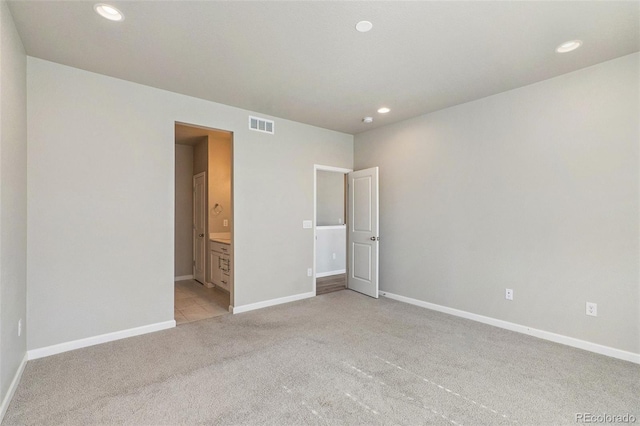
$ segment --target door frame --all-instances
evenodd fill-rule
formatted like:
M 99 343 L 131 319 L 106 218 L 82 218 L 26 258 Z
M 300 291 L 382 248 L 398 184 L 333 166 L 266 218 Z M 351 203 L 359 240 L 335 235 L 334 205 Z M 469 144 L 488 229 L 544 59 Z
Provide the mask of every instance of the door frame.
M 313 260 L 313 268 L 312 272 L 313 282 L 313 286 L 312 291 L 315 298 L 316 295 L 317 287 L 316 266 L 316 261 L 317 231 L 316 227 L 317 225 L 316 221 L 317 217 L 317 172 L 322 171 L 337 172 L 346 175 L 354 170 L 352 169 L 344 168 L 314 164 L 313 179 L 314 184 L 313 187 Z M 345 218 L 345 224 L 348 232 L 349 225 L 346 215 Z M 348 194 L 345 193 L 345 201 Z M 348 271 L 348 263 L 347 265 L 347 273 Z
M 231 265 L 230 274 L 231 285 L 230 288 L 230 305 L 228 309 L 230 313 L 233 313 L 233 308 L 235 304 L 235 291 L 236 287 L 235 276 L 235 251 L 234 247 L 235 225 L 235 149 L 235 132 L 231 130 L 196 124 L 184 121 L 175 120 L 172 122 L 174 130 L 173 138 L 175 146 L 175 125 L 181 125 L 199 129 L 229 133 L 231 136 L 231 165 L 230 169 L 231 179 L 231 187 L 230 191 L 231 205 L 230 223 L 229 230 L 231 235 L 230 256 Z M 174 167 L 173 171 L 174 177 L 174 188 L 173 203 L 175 212 L 175 148 L 174 149 Z M 208 216 L 209 212 L 207 207 L 206 215 L 207 219 L 206 239 L 208 242 Z M 175 213 L 174 214 L 172 227 L 175 236 Z M 205 250 L 205 263 L 207 260 L 207 250 Z M 172 281 L 175 281 L 175 269 L 174 271 Z M 195 260 L 195 251 L 191 257 Z M 175 264 L 175 252 L 172 257 Z M 205 282 L 206 280 L 206 269 L 205 267 Z M 175 238 L 174 240 L 174 251 L 175 249 Z M 205 245 L 208 247 L 208 243 Z
M 207 184 L 207 172 L 199 172 L 193 176 L 193 196 L 192 200 L 193 208 L 192 226 L 193 248 L 193 266 L 192 268 L 193 278 L 196 282 L 196 262 L 197 253 L 196 246 L 198 243 L 198 238 L 196 227 L 196 194 L 195 185 L 196 179 L 202 176 L 204 177 L 205 187 L 204 204 L 205 208 L 204 223 L 204 258 L 203 262 L 204 274 L 204 278 L 202 284 L 206 286 L 207 282 L 207 266 L 206 268 L 208 246 L 207 242 L 208 238 L 208 222 L 207 218 L 208 212 L 208 204 L 207 199 L 208 195 Z

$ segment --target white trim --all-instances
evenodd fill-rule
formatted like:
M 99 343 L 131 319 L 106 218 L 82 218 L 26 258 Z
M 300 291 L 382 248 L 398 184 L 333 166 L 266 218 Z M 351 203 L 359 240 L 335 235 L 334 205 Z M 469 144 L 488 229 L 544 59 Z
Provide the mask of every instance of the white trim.
M 175 320 L 171 320 L 163 322 L 151 324 L 144 326 L 128 329 L 118 331 L 90 337 L 67 342 L 41 348 L 30 350 L 27 353 L 29 361 L 73 350 L 113 341 L 149 333 L 172 328 L 176 326 Z
M 24 370 L 27 363 L 28 359 L 27 353 L 26 352 L 13 378 L 5 396 L 2 401 L 2 405 L 0 407 L 0 424 L 3 420 L 5 414 L 19 384 Z
M 316 268 L 316 250 L 317 240 L 316 235 L 318 227 L 316 224 L 317 212 L 317 170 L 337 172 L 347 174 L 353 171 L 353 169 L 342 168 L 338 167 L 314 164 L 313 177 L 313 236 L 312 234 L 313 241 L 312 245 L 313 249 L 313 267 L 312 271 L 314 272 L 312 280 L 312 292 L 315 297 L 317 288 L 316 278 L 319 276 L 315 274 Z M 346 223 L 342 226 L 346 227 Z M 347 220 L 345 216 L 345 223 Z
M 195 279 L 196 271 L 196 248 L 198 241 L 196 226 L 196 181 L 200 176 L 204 177 L 205 187 L 205 197 L 208 198 L 208 175 L 206 171 L 193 175 L 192 182 L 192 187 L 193 191 L 192 196 L 192 226 L 192 259 L 193 263 L 192 267 L 193 275 L 193 279 Z M 203 268 L 204 268 L 202 280 L 206 282 L 206 269 L 207 257 L 208 239 L 204 239 L 204 263 Z M 204 202 L 205 209 L 204 228 L 203 233 L 207 234 L 208 218 L 209 212 L 207 199 L 205 199 Z
M 174 277 L 174 282 L 186 280 L 190 280 L 193 279 L 194 276 L 192 275 L 184 275 L 182 276 L 178 276 Z
M 452 315 L 513 331 L 569 346 L 604 355 L 638 364 L 640 364 L 640 354 L 626 351 L 558 334 L 521 325 L 452 308 L 423 301 L 383 291 L 379 291 L 380 295 L 391 299 Z
M 319 273 L 316 274 L 316 278 L 324 277 L 329 276 L 335 275 L 342 274 L 346 273 L 346 269 L 343 269 L 339 270 L 331 271 Z
M 233 314 L 235 314 L 254 310 L 272 306 L 291 302 L 313 297 L 316 295 L 314 290 L 314 292 L 303 293 L 291 296 L 284 297 L 251 304 L 234 307 L 232 309 Z
M 343 225 L 329 225 L 327 226 L 319 225 L 315 227 L 319 230 L 329 230 L 344 229 L 346 228 L 346 224 L 341 224 Z
M 349 173 L 353 171 L 353 169 L 336 167 L 332 166 L 329 166 L 314 164 L 314 170 L 320 170 L 325 171 L 336 172 L 345 173 L 343 174 Z

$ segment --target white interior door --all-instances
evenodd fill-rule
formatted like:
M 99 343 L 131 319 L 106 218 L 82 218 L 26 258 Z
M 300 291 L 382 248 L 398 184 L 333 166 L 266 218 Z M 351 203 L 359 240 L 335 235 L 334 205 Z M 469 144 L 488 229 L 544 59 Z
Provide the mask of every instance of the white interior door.
M 206 173 L 202 172 L 193 177 L 193 186 L 194 190 L 193 199 L 193 241 L 194 245 L 193 252 L 194 255 L 193 270 L 194 279 L 204 284 L 205 282 L 206 240 L 205 236 L 206 232 Z
M 348 202 L 349 206 L 348 255 L 348 288 L 378 299 L 378 259 L 379 231 L 378 218 L 379 212 L 378 189 L 378 167 L 348 173 L 348 183 L 349 191 Z

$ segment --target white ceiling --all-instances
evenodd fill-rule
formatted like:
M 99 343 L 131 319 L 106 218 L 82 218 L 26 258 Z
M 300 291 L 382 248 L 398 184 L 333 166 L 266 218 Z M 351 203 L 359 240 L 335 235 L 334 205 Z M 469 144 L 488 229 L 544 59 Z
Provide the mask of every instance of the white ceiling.
M 640 2 L 566 2 L 558 1 L 504 2 L 459 2 L 441 1 L 419 2 L 334 2 L 112 1 L 126 16 L 120 24 L 108 21 L 95 14 L 92 1 L 11 1 L 9 5 L 28 55 L 163 89 L 352 134 L 543 80 L 640 50 Z M 554 49 L 562 42 L 581 38 L 583 47 L 571 53 L 557 54 Z M 353 29 L 359 20 L 373 21 L 373 29 L 366 34 Z M 375 113 L 381 105 L 393 110 L 385 116 Z M 360 120 L 370 114 L 376 121 L 366 126 Z

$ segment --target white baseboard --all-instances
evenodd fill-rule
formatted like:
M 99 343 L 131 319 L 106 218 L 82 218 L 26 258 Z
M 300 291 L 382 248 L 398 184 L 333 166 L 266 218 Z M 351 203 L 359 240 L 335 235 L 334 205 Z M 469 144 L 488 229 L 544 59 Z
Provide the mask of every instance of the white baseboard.
M 36 349 L 27 351 L 28 360 L 32 360 L 49 356 L 73 350 L 108 342 L 149 333 L 175 327 L 176 323 L 175 320 L 162 322 L 148 325 L 95 336 L 72 341 Z
M 233 314 L 235 314 L 250 311 L 267 307 L 300 300 L 312 297 L 315 297 L 315 292 L 309 292 L 296 295 L 279 298 L 251 304 L 233 307 Z
M 186 280 L 190 280 L 194 278 L 194 276 L 192 275 L 184 275 L 182 276 L 178 276 L 174 277 L 174 282 Z
M 28 359 L 26 352 L 22 361 L 19 366 L 9 387 L 6 394 L 3 399 L 0 408 L 0 423 L 2 423 L 5 414 L 19 384 Z
M 546 340 L 604 355 L 638 364 L 640 364 L 640 354 L 634 353 L 566 336 L 517 324 L 456 309 L 390 293 L 385 291 L 379 291 L 379 295 L 403 302 L 429 309 L 475 321 L 516 332 L 529 335 Z
M 342 270 L 338 270 L 326 272 L 316 273 L 316 278 L 324 277 L 329 276 L 335 275 L 342 274 L 346 273 L 346 269 L 340 269 Z

